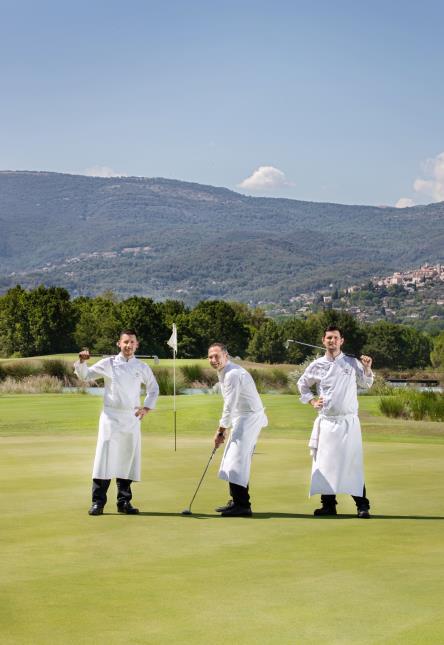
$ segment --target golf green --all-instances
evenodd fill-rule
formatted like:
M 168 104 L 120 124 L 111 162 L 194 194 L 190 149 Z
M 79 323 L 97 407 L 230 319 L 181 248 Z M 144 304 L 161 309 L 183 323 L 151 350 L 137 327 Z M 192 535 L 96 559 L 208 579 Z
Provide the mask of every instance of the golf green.
M 338 518 L 313 518 L 319 498 L 307 499 L 310 465 L 307 443 L 313 412 L 292 396 L 264 396 L 271 425 L 263 431 L 254 457 L 251 484 L 254 518 L 220 518 L 212 509 L 227 499 L 227 485 L 216 477 L 220 454 L 215 456 L 188 518 L 180 514 L 188 505 L 212 450 L 211 439 L 222 403 L 218 396 L 178 397 L 176 453 L 174 449 L 171 398 L 161 397 L 158 408 L 143 423 L 143 481 L 133 485 L 134 504 L 141 508 L 140 516 L 117 515 L 113 482 L 104 516 L 88 517 L 90 477 L 101 399 L 89 395 L 66 395 L 4 396 L 0 398 L 0 470 L 2 497 L 0 574 L 0 641 L 5 644 L 213 644 L 231 643 L 241 644 L 440 644 L 444 643 L 444 619 L 442 610 L 444 553 L 444 424 L 393 422 L 378 414 L 376 397 L 361 397 L 367 487 L 372 506 L 371 520 L 357 519 L 351 498 L 339 495 Z

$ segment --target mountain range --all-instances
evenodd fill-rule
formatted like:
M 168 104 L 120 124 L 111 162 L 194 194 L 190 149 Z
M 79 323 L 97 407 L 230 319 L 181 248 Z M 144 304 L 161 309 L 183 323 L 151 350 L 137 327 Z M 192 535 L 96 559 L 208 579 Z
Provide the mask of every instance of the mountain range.
M 156 299 L 175 298 L 193 304 L 202 299 L 218 298 L 248 302 L 284 302 L 297 294 L 330 285 L 344 286 L 426 262 L 444 262 L 444 202 L 406 208 L 347 205 L 247 196 L 222 188 L 168 179 L 129 177 L 102 178 L 47 172 L 21 171 L 0 171 L 0 293 L 17 284 L 30 288 L 39 284 L 65 286 L 72 295 L 96 295 L 111 289 L 117 296 L 144 295 Z

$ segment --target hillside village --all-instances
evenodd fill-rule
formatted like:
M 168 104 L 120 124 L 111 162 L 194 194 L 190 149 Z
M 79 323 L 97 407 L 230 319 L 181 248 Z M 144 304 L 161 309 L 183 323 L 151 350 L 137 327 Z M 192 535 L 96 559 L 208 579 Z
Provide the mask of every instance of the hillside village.
M 368 282 L 352 285 L 340 290 L 332 283 L 323 289 L 290 297 L 288 303 L 278 306 L 268 303 L 260 303 L 272 317 L 284 317 L 290 315 L 304 316 L 323 309 L 335 309 L 347 311 L 363 322 L 372 322 L 383 320 L 414 325 L 418 328 L 434 332 L 444 328 L 444 264 L 430 265 L 426 263 L 418 268 L 395 272 L 387 277 L 375 276 Z

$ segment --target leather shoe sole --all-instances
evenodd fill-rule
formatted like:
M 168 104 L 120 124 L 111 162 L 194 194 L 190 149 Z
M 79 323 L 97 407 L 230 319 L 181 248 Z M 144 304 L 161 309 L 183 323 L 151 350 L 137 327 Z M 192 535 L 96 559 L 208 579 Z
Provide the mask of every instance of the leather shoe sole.
M 369 511 L 367 510 L 358 510 L 357 515 L 358 518 L 369 518 L 371 517 Z
M 335 508 L 331 509 L 323 507 L 322 508 L 316 509 L 313 514 L 315 516 L 336 516 L 337 512 Z
M 117 507 L 118 512 L 124 514 L 128 514 L 132 515 L 139 514 L 139 509 L 132 506 L 123 506 L 121 507 Z
M 221 516 L 224 517 L 250 517 L 252 516 L 252 512 L 251 508 L 237 507 L 234 504 L 231 508 L 225 511 L 221 512 Z

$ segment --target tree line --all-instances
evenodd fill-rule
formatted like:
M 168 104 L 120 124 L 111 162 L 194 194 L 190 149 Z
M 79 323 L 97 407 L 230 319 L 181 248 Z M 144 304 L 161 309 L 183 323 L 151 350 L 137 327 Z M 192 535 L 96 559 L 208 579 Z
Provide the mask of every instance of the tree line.
M 376 367 L 398 369 L 422 368 L 432 364 L 438 367 L 444 365 L 442 334 L 435 339 L 435 346 L 429 336 L 410 327 L 381 321 L 373 324 L 362 324 L 346 312 L 329 310 L 309 315 L 306 319 L 293 318 L 278 322 L 267 317 L 261 309 L 253 309 L 242 303 L 217 300 L 202 301 L 192 308 L 177 300 L 156 301 L 147 297 L 134 296 L 119 301 L 111 292 L 95 297 L 80 297 L 72 299 L 65 288 L 40 286 L 28 291 L 17 285 L 0 298 L 0 355 L 4 357 L 24 357 L 76 351 L 86 345 L 94 354 L 114 353 L 116 340 L 122 328 L 136 329 L 140 343 L 139 353 L 170 357 L 171 350 L 166 343 L 171 334 L 173 321 L 178 327 L 178 357 L 205 357 L 209 343 L 216 340 L 226 343 L 231 355 L 250 359 L 256 362 L 281 363 L 300 363 L 313 354 L 313 349 L 292 343 L 287 346 L 288 338 L 319 346 L 324 326 L 334 323 L 342 328 L 346 340 L 344 351 L 357 355 L 364 353 L 373 356 Z

